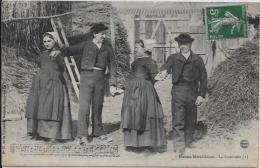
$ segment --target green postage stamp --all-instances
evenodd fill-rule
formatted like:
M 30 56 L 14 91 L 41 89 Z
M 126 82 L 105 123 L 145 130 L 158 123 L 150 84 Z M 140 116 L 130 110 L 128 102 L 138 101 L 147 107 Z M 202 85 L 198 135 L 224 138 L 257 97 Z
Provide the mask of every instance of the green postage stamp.
M 247 37 L 247 32 L 246 11 L 246 5 L 229 5 L 225 6 L 218 6 L 206 7 L 205 9 L 206 27 L 209 41 L 210 40 L 236 38 Z

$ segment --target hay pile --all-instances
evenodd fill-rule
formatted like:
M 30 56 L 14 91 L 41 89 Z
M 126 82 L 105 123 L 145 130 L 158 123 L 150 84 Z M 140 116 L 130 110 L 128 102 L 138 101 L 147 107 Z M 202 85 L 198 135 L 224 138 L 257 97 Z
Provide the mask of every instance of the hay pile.
M 209 80 L 208 89 L 209 87 L 209 99 L 205 105 L 203 110 L 205 113 L 211 135 L 216 136 L 220 136 L 228 132 L 232 132 L 238 125 L 242 124 L 251 119 L 258 117 L 258 97 L 259 65 L 259 51 L 258 40 L 254 39 L 253 41 L 246 42 L 243 46 L 234 51 L 230 58 L 219 65 L 215 70 L 212 76 Z
M 3 114 L 3 120 L 21 120 L 25 110 L 27 98 L 30 90 L 33 76 L 37 73 L 39 69 L 36 64 L 33 63 L 21 56 L 16 56 L 16 49 L 6 47 L 2 45 L 1 50 L 1 75 L 2 73 L 1 79 L 1 83 L 2 103 L 1 110 Z
M 16 54 L 16 50 L 11 48 L 3 47 L 1 49 L 1 57 L 7 59 L 4 61 L 2 61 L 1 71 L 2 73 L 2 77 L 1 86 L 6 89 L 7 93 L 11 92 L 13 88 L 16 88 L 19 93 L 21 94 L 28 95 L 31 85 L 33 76 L 36 74 L 39 69 L 37 65 L 34 63 L 27 60 L 23 57 L 18 57 Z

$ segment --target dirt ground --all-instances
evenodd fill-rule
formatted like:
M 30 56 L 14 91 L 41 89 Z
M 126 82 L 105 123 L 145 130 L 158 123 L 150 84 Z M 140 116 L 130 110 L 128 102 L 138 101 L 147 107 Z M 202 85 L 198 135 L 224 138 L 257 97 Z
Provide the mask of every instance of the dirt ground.
M 249 154 L 252 160 L 258 157 L 258 136 L 258 121 L 253 120 L 245 124 L 238 127 L 236 131 L 227 135 L 225 138 L 219 137 L 213 137 L 209 134 L 202 139 L 194 143 L 191 154 L 202 155 L 220 155 L 218 154 L 234 155 Z M 103 110 L 103 117 L 104 129 L 106 130 L 107 134 L 113 140 L 108 144 L 114 144 L 119 145 L 119 151 L 120 159 L 126 159 L 130 158 L 136 162 L 129 162 L 130 165 L 143 165 L 144 163 L 164 165 L 168 165 L 167 159 L 170 161 L 175 160 L 173 165 L 178 165 L 178 162 L 183 163 L 183 158 L 179 159 L 173 158 L 173 148 L 172 141 L 168 139 L 167 151 L 163 153 L 152 153 L 147 151 L 140 153 L 129 152 L 124 149 L 123 142 L 123 135 L 120 126 L 121 107 L 122 103 L 123 95 L 119 95 L 114 97 L 106 97 L 105 100 Z M 6 133 L 6 143 L 37 144 L 42 144 L 47 142 L 31 140 L 25 137 L 26 133 L 26 119 L 24 118 L 19 121 L 5 121 Z M 171 129 L 171 94 L 171 79 L 167 79 L 166 81 L 157 83 L 155 85 L 163 105 L 165 117 L 165 127 L 168 133 Z M 76 125 L 78 110 L 78 104 L 72 101 L 72 113 L 74 129 L 74 135 L 76 132 Z M 240 140 L 248 140 L 250 145 L 245 149 L 240 147 Z M 104 142 L 95 139 L 89 144 L 98 144 Z M 200 166 L 207 165 L 209 164 L 201 162 Z M 75 144 L 75 140 L 71 142 L 66 142 L 69 144 Z

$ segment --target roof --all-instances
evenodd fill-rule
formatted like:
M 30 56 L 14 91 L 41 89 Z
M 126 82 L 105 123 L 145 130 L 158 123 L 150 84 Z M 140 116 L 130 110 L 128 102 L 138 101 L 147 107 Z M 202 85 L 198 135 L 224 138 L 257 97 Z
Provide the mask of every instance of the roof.
M 119 12 L 119 13 L 123 14 L 140 15 L 169 15 L 184 14 L 188 13 L 201 12 L 201 8 L 196 8 L 194 2 L 150 2 L 145 1 L 141 2 L 112 2 L 113 6 L 117 8 Z M 199 3 L 195 4 L 198 5 L 198 4 Z
M 158 2 L 160 1 L 155 2 L 149 1 L 120 1 L 122 2 L 116 1 L 112 1 L 112 5 L 116 8 L 120 14 L 139 15 L 154 16 L 173 15 L 182 14 L 193 13 L 202 12 L 202 8 L 206 6 L 216 5 L 231 4 L 226 2 L 221 2 L 217 3 L 217 2 L 212 3 L 206 2 L 168 2 L 164 1 Z M 259 14 L 260 14 L 260 3 L 255 3 L 249 2 L 251 3 L 242 3 L 247 5 L 247 12 L 254 15 Z
M 124 14 L 139 15 L 144 15 L 148 16 L 146 15 L 157 16 L 170 15 L 185 14 L 190 13 L 201 12 L 201 9 L 179 9 L 175 10 L 169 9 L 140 9 L 142 8 L 133 9 L 129 8 L 131 9 L 122 9 L 118 10 L 120 14 Z

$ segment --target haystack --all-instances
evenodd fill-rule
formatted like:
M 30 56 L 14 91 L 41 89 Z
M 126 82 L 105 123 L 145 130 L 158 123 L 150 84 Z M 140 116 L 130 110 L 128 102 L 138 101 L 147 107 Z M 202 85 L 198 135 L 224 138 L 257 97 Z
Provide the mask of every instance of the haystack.
M 27 58 L 27 59 L 32 58 L 39 53 L 42 49 L 42 34 L 48 31 L 52 31 L 50 19 L 41 19 L 41 17 L 44 17 L 61 14 L 71 11 L 71 2 L 33 1 L 3 1 L 1 4 L 1 37 L 1 46 L 11 47 L 16 48 L 16 53 L 18 57 L 23 56 Z M 65 19 L 64 23 L 68 23 L 65 25 L 68 27 L 70 26 L 68 20 L 71 18 L 66 16 L 62 18 Z M 36 18 L 36 17 L 40 19 L 27 19 L 30 18 Z
M 91 35 L 89 33 L 90 28 L 96 23 L 103 23 L 110 28 L 107 32 L 108 41 L 110 41 L 111 35 L 111 28 L 114 27 L 114 47 L 116 59 L 117 71 L 117 75 L 118 79 L 117 84 L 118 87 L 124 87 L 126 78 L 128 74 L 130 66 L 129 62 L 130 58 L 130 48 L 127 39 L 127 32 L 120 18 L 116 9 L 112 6 L 111 2 L 93 2 L 90 1 L 86 2 L 72 2 L 72 12 L 74 13 L 74 17 L 72 19 L 72 36 L 69 37 L 69 43 L 72 45 L 82 41 L 90 39 Z M 113 17 L 113 21 L 111 26 L 111 16 Z
M 211 134 L 212 135 L 220 136 L 228 132 L 232 132 L 238 126 L 245 123 L 250 120 L 258 117 L 258 107 L 259 70 L 259 54 L 258 33 L 255 38 L 251 41 L 246 42 L 243 46 L 239 48 L 232 53 L 230 58 L 219 65 L 215 70 L 212 76 L 209 80 L 208 88 L 209 90 L 209 98 L 203 110 L 205 114 Z

